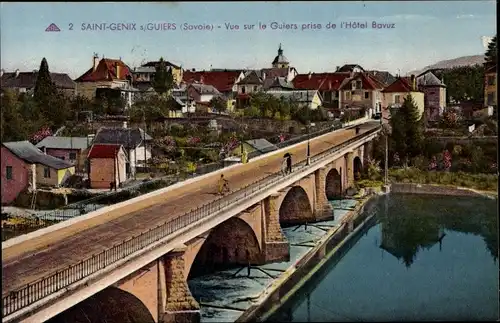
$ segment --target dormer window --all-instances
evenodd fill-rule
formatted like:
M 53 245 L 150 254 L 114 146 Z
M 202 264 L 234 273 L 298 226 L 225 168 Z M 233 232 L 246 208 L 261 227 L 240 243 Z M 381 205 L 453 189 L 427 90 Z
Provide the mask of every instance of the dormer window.
M 352 88 L 353 91 L 357 89 L 356 84 L 357 86 L 356 82 L 352 82 L 351 84 Z
M 241 90 L 241 94 L 242 92 L 244 94 L 246 91 L 245 86 L 242 86 Z

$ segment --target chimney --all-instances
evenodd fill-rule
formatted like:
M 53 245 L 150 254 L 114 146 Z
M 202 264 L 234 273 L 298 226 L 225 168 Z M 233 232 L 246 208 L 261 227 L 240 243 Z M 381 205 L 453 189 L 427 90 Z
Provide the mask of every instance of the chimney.
M 192 68 L 192 72 L 195 72 L 196 71 L 195 68 Z
M 330 92 L 332 88 L 332 83 L 333 82 L 329 81 L 328 85 Z
M 414 74 L 411 74 L 410 79 L 411 83 L 411 87 L 412 91 L 416 91 L 416 79 Z
M 117 79 L 121 79 L 120 78 L 121 67 L 118 62 L 115 63 L 116 75 Z
M 38 73 L 38 70 L 34 69 L 36 70 L 33 70 L 33 73 L 36 74 Z
M 123 124 L 123 128 L 126 129 L 127 129 L 127 121 L 124 121 Z
M 15 77 L 17 78 L 19 75 L 19 69 L 16 69 L 15 72 Z
M 3 76 L 4 72 L 5 72 L 4 69 L 1 69 L 0 72 L 0 77 Z
M 203 84 L 204 84 L 204 79 L 203 75 L 201 76 L 200 77 L 200 83 Z
M 308 76 L 309 81 L 310 80 L 312 76 L 311 71 L 309 71 Z
M 336 72 L 338 72 L 340 68 L 340 66 L 336 66 Z
M 92 60 L 93 66 L 93 71 L 95 71 L 97 67 L 99 62 L 99 58 L 97 53 L 94 53 L 93 58 L 93 62 Z
M 266 73 L 264 72 L 262 72 L 262 80 L 265 80 L 266 78 Z

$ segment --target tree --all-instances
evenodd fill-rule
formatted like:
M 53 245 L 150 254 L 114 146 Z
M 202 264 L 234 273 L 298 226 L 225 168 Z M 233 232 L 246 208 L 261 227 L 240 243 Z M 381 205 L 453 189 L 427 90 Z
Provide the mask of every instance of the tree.
M 48 64 L 46 58 L 44 57 L 41 62 L 39 70 L 37 74 L 37 78 L 34 90 L 34 94 L 35 100 L 39 103 L 45 103 L 49 99 L 55 94 L 57 90 L 55 85 L 52 81 L 49 70 Z
M 391 117 L 391 122 L 392 132 L 391 137 L 393 145 L 393 151 L 398 154 L 399 158 L 406 162 L 412 158 L 421 154 L 424 140 L 424 131 L 420 113 L 411 96 L 409 94 L 405 99 L 402 105 Z
M 447 102 L 450 103 L 454 101 L 462 102 L 471 100 L 474 101 L 482 101 L 484 96 L 484 67 L 481 65 L 476 65 L 474 66 L 462 66 L 449 69 L 435 75 L 442 78 L 447 87 Z
M 218 113 L 225 112 L 227 109 L 227 105 L 223 98 L 219 96 L 214 96 L 210 102 L 210 103 L 214 110 L 218 112 Z
M 485 54 L 485 60 L 488 62 L 497 62 L 497 35 L 495 35 L 488 45 L 488 48 Z
M 173 78 L 172 69 L 167 67 L 166 62 L 161 57 L 158 64 L 156 67 L 156 71 L 153 82 L 153 87 L 157 93 L 163 96 L 168 96 L 170 93 L 170 91 L 173 87 Z

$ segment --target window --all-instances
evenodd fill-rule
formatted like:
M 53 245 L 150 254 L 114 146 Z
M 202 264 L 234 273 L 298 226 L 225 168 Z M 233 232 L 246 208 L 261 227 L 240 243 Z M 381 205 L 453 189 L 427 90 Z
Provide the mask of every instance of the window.
M 9 180 L 13 179 L 13 173 L 12 166 L 6 166 L 6 179 Z
M 350 100 L 351 98 L 351 91 L 346 91 L 345 94 L 345 98 L 346 100 Z
M 243 87 L 242 85 L 241 92 L 242 93 L 244 94 L 246 91 L 244 90 L 246 90 L 244 85 Z
M 356 89 L 362 89 L 362 82 L 360 81 L 355 82 L 357 83 L 356 87 L 358 88 Z
M 489 86 L 494 85 L 495 85 L 495 76 L 488 76 L 488 84 Z
M 394 98 L 394 102 L 397 104 L 401 103 L 400 102 L 400 95 L 395 95 Z
M 253 91 L 257 91 L 257 86 L 254 86 L 253 89 Z
M 70 152 L 69 157 L 70 160 L 76 160 L 76 153 L 74 152 Z
M 45 167 L 44 170 L 44 178 L 50 178 L 50 169 L 49 167 Z
M 352 90 L 356 90 L 357 86 L 356 88 L 356 82 L 352 82 L 351 84 L 352 88 Z
M 370 92 L 364 92 L 364 97 L 365 99 L 369 99 L 370 97 Z

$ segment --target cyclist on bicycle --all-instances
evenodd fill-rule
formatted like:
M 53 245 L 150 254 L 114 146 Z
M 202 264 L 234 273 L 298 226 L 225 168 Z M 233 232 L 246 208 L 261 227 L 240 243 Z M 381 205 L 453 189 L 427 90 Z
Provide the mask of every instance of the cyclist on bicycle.
M 221 196 L 222 195 L 226 192 L 230 192 L 229 191 L 228 181 L 225 179 L 223 174 L 221 174 L 221 176 L 218 182 L 218 192 Z

